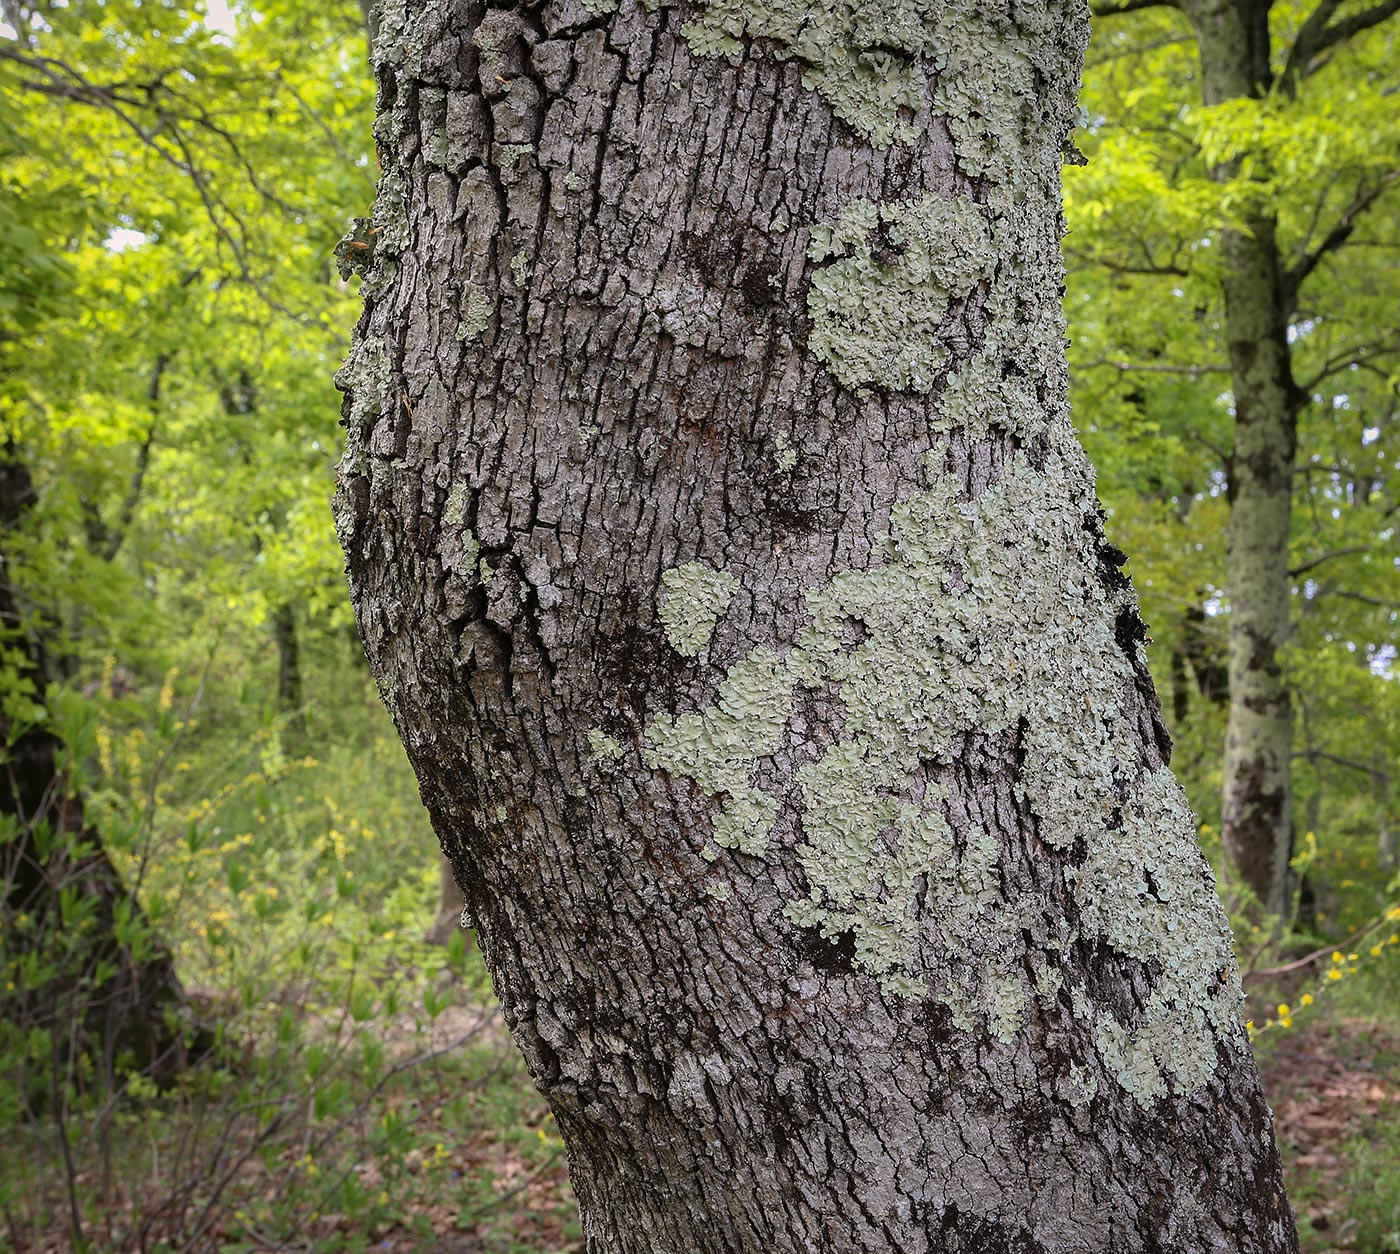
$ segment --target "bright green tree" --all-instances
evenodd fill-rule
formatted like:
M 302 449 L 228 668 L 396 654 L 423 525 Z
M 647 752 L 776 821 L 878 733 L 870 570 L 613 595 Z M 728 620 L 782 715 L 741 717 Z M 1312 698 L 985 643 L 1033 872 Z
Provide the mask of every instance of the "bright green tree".
M 1400 123 L 1390 99 L 1397 86 L 1397 3 L 1129 2 L 1103 5 L 1086 76 L 1084 147 L 1090 163 L 1067 178 L 1079 412 L 1095 416 L 1090 443 L 1121 525 L 1132 528 L 1130 550 L 1148 564 L 1144 590 L 1180 715 L 1199 692 L 1192 757 L 1208 780 L 1215 754 L 1207 728 L 1225 732 L 1219 808 L 1224 845 L 1239 880 L 1272 912 L 1282 914 L 1288 899 L 1297 754 L 1310 770 L 1301 790 L 1310 802 L 1322 784 L 1319 771 L 1348 773 L 1366 796 L 1373 826 L 1390 806 L 1378 760 L 1395 758 L 1393 742 L 1360 761 L 1342 749 L 1362 720 L 1391 728 L 1397 590 L 1392 535 L 1400 283 L 1397 180 L 1400 176 Z M 1361 708 L 1332 694 L 1366 692 Z

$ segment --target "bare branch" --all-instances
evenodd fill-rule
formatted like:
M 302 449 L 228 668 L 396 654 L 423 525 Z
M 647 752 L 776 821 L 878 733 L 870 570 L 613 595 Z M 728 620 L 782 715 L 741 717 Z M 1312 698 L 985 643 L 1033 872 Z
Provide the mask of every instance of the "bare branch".
M 1107 358 L 1101 358 L 1078 364 L 1077 369 L 1090 369 L 1100 367 L 1111 367 L 1124 373 L 1133 372 L 1161 373 L 1183 375 L 1194 378 L 1209 374 L 1230 374 L 1230 366 L 1222 364 L 1179 365 L 1168 363 L 1140 363 Z
M 1318 6 L 1301 28 L 1287 59 L 1279 80 L 1281 86 L 1291 96 L 1296 90 L 1297 84 L 1319 68 L 1318 58 L 1325 52 L 1358 34 L 1379 24 L 1400 11 L 1400 0 L 1383 0 L 1369 8 L 1336 21 L 1332 21 L 1341 0 L 1320 0 Z
M 1320 383 L 1331 376 L 1355 366 L 1361 367 L 1373 359 L 1400 351 L 1400 332 L 1378 343 L 1365 343 L 1353 345 L 1327 358 L 1317 372 L 1299 387 L 1303 395 L 1310 395 Z
M 1328 561 L 1339 557 L 1369 552 L 1370 545 L 1355 545 L 1332 551 L 1313 558 L 1288 571 L 1289 576 L 1295 578 L 1319 566 Z
M 1341 248 L 1352 235 L 1360 218 L 1379 198 L 1383 193 L 1400 180 L 1400 170 L 1391 170 L 1370 185 L 1361 187 L 1326 236 L 1310 251 L 1304 251 L 1297 261 L 1285 271 L 1283 276 L 1284 296 L 1289 311 L 1293 312 L 1299 288 L 1326 255 Z

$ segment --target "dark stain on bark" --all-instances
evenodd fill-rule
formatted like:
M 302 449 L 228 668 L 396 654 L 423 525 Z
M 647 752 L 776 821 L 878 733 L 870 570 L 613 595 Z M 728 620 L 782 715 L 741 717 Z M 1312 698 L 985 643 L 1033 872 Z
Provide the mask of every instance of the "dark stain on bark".
M 800 952 L 819 970 L 832 975 L 853 975 L 857 973 L 855 935 L 851 930 L 842 931 L 831 937 L 825 936 L 818 927 L 796 928 Z

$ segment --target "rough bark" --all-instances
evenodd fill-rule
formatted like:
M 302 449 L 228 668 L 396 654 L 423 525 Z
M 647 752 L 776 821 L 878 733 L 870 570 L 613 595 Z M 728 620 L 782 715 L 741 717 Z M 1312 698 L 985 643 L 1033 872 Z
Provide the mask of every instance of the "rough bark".
M 1104 542 L 1093 481 L 1066 414 L 1058 178 L 1088 18 L 1077 6 L 774 10 L 551 3 L 489 10 L 463 0 L 385 7 L 376 52 L 382 177 L 364 316 L 345 370 L 347 441 L 336 508 L 365 646 L 467 900 L 507 1019 L 564 1133 L 590 1251 L 1282 1251 L 1296 1248 L 1270 1125 L 1243 1027 L 1230 939 L 1176 782 L 1121 555 Z
M 1229 597 L 1229 702 L 1222 805 L 1222 841 L 1231 865 L 1268 913 L 1281 918 L 1288 908 L 1293 837 L 1291 771 L 1293 709 L 1282 657 L 1289 636 L 1292 593 L 1288 549 L 1298 412 L 1304 399 L 1294 381 L 1287 332 L 1290 303 L 1273 217 L 1258 211 L 1220 236 L 1226 328 L 1235 409 L 1235 439 L 1228 470 L 1230 515 L 1227 540 L 1226 580 Z M 1195 30 L 1200 58 L 1204 101 L 1208 105 L 1265 95 L 1272 80 L 1267 4 L 1254 0 L 1192 0 L 1185 7 Z

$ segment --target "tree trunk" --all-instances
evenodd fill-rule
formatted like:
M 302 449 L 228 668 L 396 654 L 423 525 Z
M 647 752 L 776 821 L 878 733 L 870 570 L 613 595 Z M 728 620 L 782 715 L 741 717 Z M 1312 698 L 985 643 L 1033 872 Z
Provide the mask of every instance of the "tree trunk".
M 590 1251 L 1286 1251 L 1296 1247 L 1270 1124 L 1244 1030 L 1230 937 L 1175 780 L 1122 556 L 1104 542 L 1091 475 L 1066 413 L 1058 174 L 1088 21 L 1078 6 L 893 11 L 681 9 L 566 0 L 492 11 L 463 0 L 385 6 L 376 53 L 382 179 L 364 316 L 345 370 L 347 441 L 336 508 L 365 646 L 467 900 L 508 1021 L 564 1133 Z
M 7 552 L 0 551 L 0 644 L 13 671 L 0 726 L 4 755 L 0 778 L 0 967 L 15 976 L 0 995 L 0 1016 L 14 1031 L 48 1033 L 61 1066 L 85 1053 L 98 1067 L 100 1078 L 111 1084 L 120 1065 L 166 1080 L 210 1048 L 213 1038 L 188 1015 L 188 1006 L 171 957 L 152 930 L 102 845 L 100 834 L 87 824 L 82 803 L 60 766 L 64 748 L 41 714 L 31 722 L 23 714 L 25 682 L 34 701 L 44 701 L 48 682 L 45 651 L 19 611 Z M 0 459 L 0 540 L 4 540 L 30 507 L 34 495 L 27 468 L 8 449 Z M 33 1097 L 26 1078 L 17 1083 Z
M 1225 298 L 1236 417 L 1234 446 L 1230 461 L 1226 575 L 1229 598 L 1229 710 L 1225 753 L 1222 842 L 1235 868 L 1269 914 L 1281 916 L 1287 911 L 1293 839 L 1291 805 L 1292 703 L 1282 660 L 1289 634 L 1292 591 L 1288 555 L 1298 391 L 1293 383 L 1273 221 L 1257 218 L 1247 232 L 1228 232 L 1222 244 L 1226 259 Z
M 1225 316 L 1235 414 L 1235 441 L 1228 468 L 1230 516 L 1227 537 L 1226 583 L 1229 596 L 1229 702 L 1222 805 L 1222 844 L 1233 867 L 1267 913 L 1281 918 L 1287 912 L 1290 890 L 1289 862 L 1293 848 L 1291 769 L 1293 710 L 1281 655 L 1289 636 L 1292 593 L 1288 548 L 1298 411 L 1303 400 L 1294 381 L 1287 332 L 1289 305 L 1273 217 L 1257 211 L 1238 229 L 1221 232 Z M 1267 5 L 1254 0 L 1192 0 L 1184 6 L 1196 31 L 1206 105 L 1263 96 L 1272 81 Z
M 466 907 L 465 895 L 457 883 L 452 862 L 443 856 L 440 865 L 440 885 L 439 900 L 433 922 L 425 935 L 425 940 L 430 944 L 446 945 L 463 926 L 463 913 Z
M 278 712 L 284 720 L 288 732 L 295 738 L 303 738 L 307 729 L 299 647 L 294 610 L 290 604 L 284 603 L 274 613 L 274 629 L 278 660 Z

